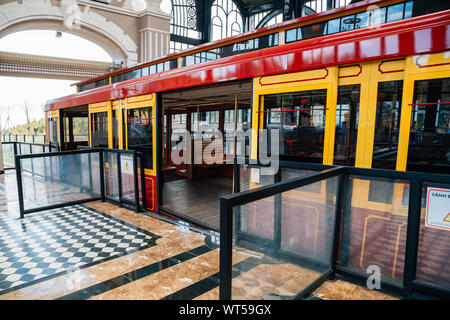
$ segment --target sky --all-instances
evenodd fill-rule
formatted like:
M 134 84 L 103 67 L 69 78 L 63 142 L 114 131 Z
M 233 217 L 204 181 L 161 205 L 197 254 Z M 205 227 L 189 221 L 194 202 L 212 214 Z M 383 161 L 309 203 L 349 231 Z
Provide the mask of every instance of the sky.
M 77 82 L 73 80 L 59 80 L 12 77 L 0 77 L 1 98 L 0 103 L 0 124 L 4 127 L 9 107 L 10 116 L 14 125 L 26 124 L 26 117 L 21 107 L 26 99 L 31 107 L 31 119 L 39 119 L 43 117 L 42 105 L 48 100 L 74 93 L 77 89 L 70 84 Z M 100 61 L 108 62 L 112 62 L 112 58 L 99 46 L 89 41 L 71 34 L 63 32 L 60 38 L 56 38 L 56 31 L 42 30 L 30 30 L 17 32 L 6 36 L 0 40 L 0 51 L 15 52 L 67 58 L 71 58 Z

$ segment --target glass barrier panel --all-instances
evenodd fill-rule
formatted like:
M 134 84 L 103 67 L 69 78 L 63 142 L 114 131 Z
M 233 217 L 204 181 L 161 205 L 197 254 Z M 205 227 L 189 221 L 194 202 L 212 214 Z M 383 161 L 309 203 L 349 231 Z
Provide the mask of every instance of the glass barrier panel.
M 450 184 L 423 183 L 422 200 L 418 252 L 417 260 L 416 279 L 424 281 L 436 286 L 445 287 L 448 291 L 450 288 L 450 250 L 449 246 L 450 240 Z
M 104 152 L 104 165 L 105 187 L 105 193 L 106 197 L 113 199 L 117 201 L 119 200 L 118 174 L 117 165 L 118 167 L 117 154 L 112 152 Z
M 297 178 L 311 174 L 316 172 L 318 171 L 300 169 L 294 168 L 281 168 L 281 181 L 285 181 L 290 179 Z M 309 185 L 304 187 L 304 191 L 305 190 L 307 189 L 311 191 L 308 192 L 316 193 L 320 193 L 321 188 L 321 184 L 311 184 Z
M 368 276 L 373 274 L 367 270 L 369 266 L 374 266 L 380 270 L 381 280 L 402 285 L 405 257 L 406 238 L 409 202 L 404 199 L 405 188 L 409 188 L 409 182 L 403 180 L 371 177 L 349 176 L 349 183 L 345 186 L 343 204 L 343 223 L 341 246 L 337 263 L 354 271 Z
M 10 143 L 3 143 L 2 145 L 3 153 L 3 157 L 4 167 L 7 168 L 13 168 L 15 167 L 14 152 L 14 144 Z
M 120 154 L 121 179 L 122 185 L 122 197 L 130 201 L 135 202 L 135 194 L 134 177 L 133 156 L 130 154 Z
M 233 213 L 233 250 L 232 299 L 292 299 L 331 267 L 331 258 L 333 246 L 333 239 L 337 177 L 328 180 L 317 182 L 325 192 L 319 196 L 313 199 L 304 200 L 303 194 L 308 194 L 308 188 L 299 188 L 234 208 Z M 263 236 L 261 232 L 271 230 L 271 237 Z M 253 214 L 249 220 L 249 213 L 252 209 Z M 272 219 L 266 218 L 270 212 Z
M 275 173 L 268 171 L 261 171 L 261 167 L 256 166 L 240 165 L 240 192 L 254 189 L 275 183 Z
M 25 210 L 33 209 L 45 206 L 61 204 L 71 201 L 87 199 L 100 196 L 100 179 L 99 170 L 89 170 L 94 162 L 99 162 L 99 153 L 84 153 L 82 154 L 72 154 L 21 159 L 21 168 L 24 205 Z M 88 185 L 87 181 L 92 181 L 92 188 Z
M 333 237 L 335 221 L 335 212 L 338 177 L 334 177 L 329 179 L 321 181 L 299 188 L 282 193 L 281 210 L 281 250 L 288 252 L 294 255 L 299 255 L 322 263 L 326 266 L 331 266 L 331 258 L 333 243 Z M 318 193 L 310 191 L 321 190 Z

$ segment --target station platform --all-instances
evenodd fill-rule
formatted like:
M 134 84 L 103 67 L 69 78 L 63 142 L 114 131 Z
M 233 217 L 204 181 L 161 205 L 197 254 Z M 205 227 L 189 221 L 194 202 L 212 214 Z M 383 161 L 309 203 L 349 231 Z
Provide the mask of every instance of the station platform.
M 16 179 L 15 171 L 10 170 L 0 176 L 0 300 L 17 299 L 130 300 L 182 299 L 213 300 L 219 299 L 219 239 L 216 233 L 194 227 L 182 221 L 171 220 L 148 213 L 137 213 L 111 203 L 98 201 L 28 214 L 24 219 L 19 219 Z M 233 254 L 233 299 L 291 299 L 316 276 L 315 272 L 290 263 L 280 263 L 267 256 L 243 250 L 235 250 Z M 389 300 L 398 298 L 340 280 L 323 283 L 308 299 L 341 300 L 363 299 Z

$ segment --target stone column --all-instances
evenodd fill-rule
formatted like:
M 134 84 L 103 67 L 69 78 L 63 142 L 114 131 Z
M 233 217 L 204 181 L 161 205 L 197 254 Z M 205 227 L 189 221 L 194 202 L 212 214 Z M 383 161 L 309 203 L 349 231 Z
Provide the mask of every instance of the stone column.
M 139 54 L 139 62 L 143 62 L 155 59 L 163 56 L 169 53 L 170 35 L 170 24 L 171 16 L 161 11 L 160 6 L 161 0 L 146 0 L 147 4 L 146 9 L 139 13 L 139 46 L 138 50 Z

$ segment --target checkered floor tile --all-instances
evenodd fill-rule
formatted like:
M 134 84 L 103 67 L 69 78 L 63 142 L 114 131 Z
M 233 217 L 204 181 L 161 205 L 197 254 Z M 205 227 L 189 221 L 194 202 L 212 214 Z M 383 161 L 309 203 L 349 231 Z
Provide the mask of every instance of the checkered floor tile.
M 159 236 L 125 223 L 93 209 L 78 205 L 28 215 L 21 221 L 0 216 L 0 294 L 28 285 L 42 279 L 84 267 L 156 245 L 155 241 Z

